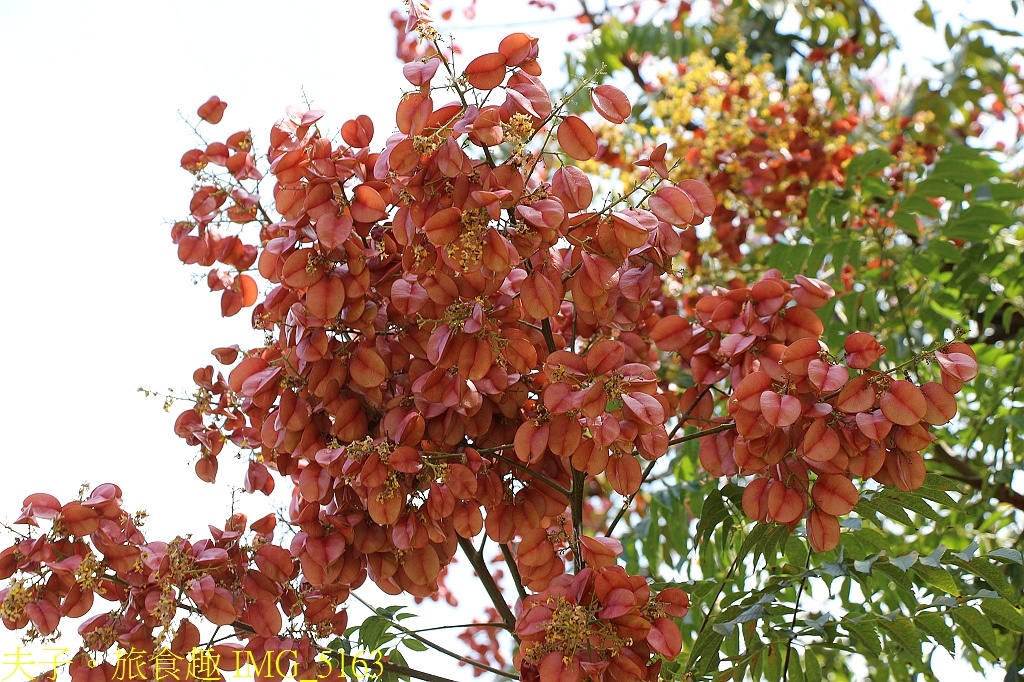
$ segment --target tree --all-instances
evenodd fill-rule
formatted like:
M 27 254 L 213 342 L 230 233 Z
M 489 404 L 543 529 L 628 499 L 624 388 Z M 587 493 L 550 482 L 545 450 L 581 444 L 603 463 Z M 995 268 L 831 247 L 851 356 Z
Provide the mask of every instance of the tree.
M 212 482 L 229 441 L 249 459 L 246 490 L 269 493 L 280 478 L 295 485 L 287 519 L 232 517 L 208 539 L 146 540 L 112 484 L 65 503 L 45 493 L 29 496 L 16 523 L 29 527 L 0 557 L 3 623 L 39 638 L 90 612 L 97 595 L 113 607 L 82 622 L 83 652 L 68 664 L 74 680 L 116 677 L 113 663 L 87 664 L 116 646 L 136 655 L 137 672 L 219 676 L 251 657 L 265 679 L 377 675 L 445 679 L 407 664 L 398 643 L 415 650 L 433 643 L 403 624 L 404 612 L 382 608 L 360 624 L 349 623 L 344 606 L 368 577 L 387 593 L 428 597 L 443 586 L 446 567 L 461 550 L 492 598 L 486 622 L 466 632 L 476 670 L 525 679 L 655 679 L 658 675 L 814 677 L 823 667 L 848 675 L 842 652 L 860 652 L 875 672 L 927 671 L 922 637 L 952 649 L 954 638 L 981 643 L 992 657 L 1013 658 L 1024 624 L 1018 608 L 1020 554 L 988 540 L 954 553 L 937 534 L 910 533 L 926 519 L 951 524 L 992 518 L 967 504 L 968 488 L 1009 498 L 1011 487 L 991 488 L 965 454 L 1000 446 L 971 422 L 973 415 L 1013 417 L 1002 381 L 974 382 L 968 415 L 959 417 L 955 396 L 985 367 L 1017 362 L 1011 253 L 1021 189 L 997 163 L 969 146 L 944 146 L 955 116 L 918 141 L 912 134 L 882 150 L 854 138 L 859 121 L 806 95 L 813 81 L 774 80 L 739 41 L 719 54 L 730 70 L 715 72 L 715 40 L 689 55 L 681 77 L 635 107 L 621 88 L 588 75 L 553 102 L 537 66 L 538 42 L 519 32 L 459 69 L 423 5 L 413 4 L 401 40 L 411 90 L 397 104 L 398 131 L 380 147 L 365 115 L 346 122 L 337 143 L 316 125 L 323 112 L 291 109 L 272 127 L 264 170 L 247 130 L 185 153 L 180 164 L 196 176 L 188 216 L 171 229 L 180 260 L 204 269 L 227 317 L 250 307 L 263 346 L 215 348 L 217 363 L 196 370 L 193 404 L 178 417 L 174 430 L 200 452 L 195 473 Z M 982 324 L 951 331 L 944 296 L 976 304 Z M 804 597 L 817 586 L 835 587 L 843 605 L 832 614 L 810 614 Z M 738 136 L 729 112 L 753 110 L 776 135 Z M 845 128 L 852 140 L 822 156 L 795 145 Z M 668 121 L 662 109 L 680 98 L 705 121 Z M 903 261 L 947 284 L 940 292 L 892 266 Z M 975 289 L 966 263 L 997 277 L 1001 288 Z M 197 113 L 217 124 L 226 104 L 214 96 Z M 847 70 L 826 75 L 841 95 L 855 91 Z M 623 66 L 645 84 L 638 52 L 627 47 Z M 496 635 L 501 630 L 516 639 L 512 670 Z M 995 309 L 1006 304 L 1003 335 L 986 333 Z M 494 555 L 505 562 L 509 578 L 501 582 L 488 564 Z M 758 17 L 758 10 L 740 3 L 719 8 Z M 960 481 L 926 471 L 926 450 L 939 468 Z M 635 36 L 672 29 L 637 22 Z M 267 173 L 274 177 L 267 201 L 256 192 Z M 708 36 L 732 22 L 723 15 L 709 23 Z M 725 149 L 739 162 L 714 167 Z M 782 149 L 809 153 L 785 164 Z M 750 105 L 724 107 L 721 94 Z M 585 11 L 597 31 L 609 23 Z M 697 231 L 708 218 L 714 240 Z M 231 629 L 225 639 L 205 624 Z

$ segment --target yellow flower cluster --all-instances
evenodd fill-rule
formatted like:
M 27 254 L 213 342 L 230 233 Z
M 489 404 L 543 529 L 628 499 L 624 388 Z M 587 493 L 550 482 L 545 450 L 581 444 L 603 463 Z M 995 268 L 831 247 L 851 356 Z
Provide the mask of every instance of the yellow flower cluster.
M 26 605 L 33 601 L 32 590 L 23 579 L 16 579 L 10 583 L 7 593 L 2 603 L 0 603 L 0 617 L 7 620 L 16 621 L 23 617 Z
M 691 55 L 680 75 L 663 77 L 664 91 L 652 104 L 652 112 L 659 123 L 651 131 L 657 138 L 670 140 L 667 164 L 674 167 L 672 180 L 706 176 L 717 171 L 728 180 L 725 197 L 727 207 L 735 211 L 750 202 L 744 184 L 759 168 L 743 157 L 752 151 L 769 158 L 788 160 L 794 153 L 790 148 L 794 141 L 822 145 L 825 152 L 832 152 L 846 144 L 846 136 L 829 134 L 830 114 L 827 103 L 815 99 L 812 84 L 799 78 L 783 85 L 776 77 L 768 60 L 753 64 L 746 53 L 746 46 L 741 40 L 736 50 L 725 55 L 726 67 L 700 51 Z
M 552 651 L 562 652 L 564 665 L 568 666 L 577 651 L 588 651 L 599 656 L 610 658 L 618 655 L 622 647 L 631 645 L 633 641 L 619 637 L 610 621 L 597 618 L 596 614 L 600 607 L 598 602 L 585 606 L 569 602 L 562 596 L 548 598 L 548 603 L 553 605 L 551 618 L 545 625 L 545 639 L 523 652 L 527 659 L 536 662 Z

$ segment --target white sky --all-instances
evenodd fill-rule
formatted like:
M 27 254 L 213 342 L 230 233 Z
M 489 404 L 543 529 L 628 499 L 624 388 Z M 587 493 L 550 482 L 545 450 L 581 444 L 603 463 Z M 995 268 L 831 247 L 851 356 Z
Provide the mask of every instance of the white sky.
M 171 432 L 177 406 L 165 415 L 159 399 L 143 399 L 137 387 L 188 390 L 193 369 L 211 362 L 210 349 L 246 339 L 248 312 L 226 320 L 219 317 L 219 296 L 191 282 L 189 269 L 178 262 L 169 235 L 170 222 L 187 214 L 191 177 L 177 166 L 181 153 L 197 144 L 177 110 L 195 119 L 195 108 L 214 93 L 229 103 L 223 123 L 203 131 L 214 140 L 251 126 L 258 148 L 264 152 L 269 128 L 288 104 L 301 104 L 303 88 L 315 107 L 328 110 L 328 129 L 365 112 L 378 124 L 374 142 L 380 146 L 393 127 L 393 108 L 405 82 L 393 53 L 394 36 L 388 14 L 395 2 L 339 0 L 312 2 L 223 1 L 127 2 L 39 2 L 0 0 L 0 130 L 6 130 L 0 174 L 0 198 L 6 242 L 0 280 L 8 322 L 0 339 L 8 389 L 0 407 L 8 425 L 0 490 L 0 519 L 13 521 L 26 494 L 48 492 L 67 502 L 83 483 L 115 482 L 123 488 L 127 510 L 147 509 L 146 537 L 165 540 L 189 532 L 205 537 L 207 523 L 221 524 L 229 513 L 231 495 L 227 485 L 241 483 L 241 469 L 223 455 L 219 485 L 202 484 L 191 471 L 195 453 Z M 564 36 L 577 28 L 571 19 L 525 9 L 525 0 L 480 0 L 477 22 L 455 34 L 470 56 L 493 50 L 505 33 L 521 29 L 541 38 L 541 53 L 551 85 L 560 85 Z M 932 3 L 1008 25 L 1006 0 Z M 876 3 L 893 26 L 910 26 L 916 2 Z M 241 495 L 238 506 L 254 520 L 272 509 L 264 499 Z M 935 44 L 910 33 L 904 45 L 916 54 L 934 54 Z M 469 603 L 459 614 L 436 615 L 437 622 L 471 621 L 481 610 Z M 0 656 L 13 650 L 18 638 L 0 627 Z M 469 671 L 444 664 L 444 674 L 469 680 Z M 563 0 L 560 16 L 570 15 L 576 3 Z M 0 680 L 9 673 L 0 657 Z M 945 679 L 969 680 L 960 672 Z

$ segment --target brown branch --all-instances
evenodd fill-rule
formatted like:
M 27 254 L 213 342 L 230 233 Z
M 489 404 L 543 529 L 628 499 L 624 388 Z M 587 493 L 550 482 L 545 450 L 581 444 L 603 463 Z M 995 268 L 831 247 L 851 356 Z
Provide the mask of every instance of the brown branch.
M 1015 491 L 1006 483 L 994 485 L 987 485 L 985 480 L 969 462 L 957 456 L 945 443 L 937 442 L 933 451 L 933 460 L 948 466 L 957 473 L 951 478 L 978 490 L 982 491 L 987 488 L 991 497 L 1008 504 L 1024 512 L 1024 495 Z
M 581 541 L 582 533 L 584 488 L 586 484 L 587 472 L 572 469 L 572 486 L 570 500 L 570 505 L 572 528 L 572 533 L 569 539 L 571 548 L 573 552 L 574 566 L 577 573 L 585 567 L 581 551 Z
M 641 87 L 646 93 L 648 85 L 640 73 L 640 60 L 635 59 L 628 53 L 620 56 L 620 59 L 623 65 L 631 75 L 635 83 Z
M 504 598 L 501 591 L 487 567 L 482 557 L 468 540 L 458 535 L 458 542 L 478 576 L 500 616 L 505 623 L 508 630 L 518 642 L 518 637 L 515 633 L 515 617 Z
M 965 342 L 969 344 L 983 343 L 990 346 L 997 342 L 1020 337 L 1021 332 L 1024 331 L 1024 315 L 1017 309 L 1010 314 L 1008 326 L 1004 326 L 1003 321 L 1006 312 L 1014 307 L 1011 302 L 1004 302 L 994 315 L 990 315 L 991 319 L 987 324 L 984 319 L 986 315 L 982 312 L 977 312 L 973 317 L 979 328 L 979 335 L 966 338 Z M 993 330 L 988 334 L 983 333 L 988 329 Z
M 566 496 L 567 500 L 571 495 L 570 491 L 547 477 L 524 465 L 512 459 L 504 457 L 496 452 L 491 452 L 489 456 L 521 470 L 529 474 L 534 478 L 544 483 L 554 490 Z
M 500 548 L 504 559 L 508 567 L 516 587 L 521 600 L 525 602 L 528 596 L 523 585 L 521 574 L 515 562 L 515 559 L 508 544 L 506 543 L 500 543 Z
M 588 23 L 591 25 L 592 29 L 596 29 L 600 27 L 601 23 L 600 19 L 591 12 L 587 4 L 586 0 L 579 0 L 581 7 L 581 16 L 585 17 Z
M 557 345 L 554 339 L 551 325 L 549 319 L 543 319 L 541 325 L 542 333 L 546 343 L 549 353 L 554 353 L 557 349 Z

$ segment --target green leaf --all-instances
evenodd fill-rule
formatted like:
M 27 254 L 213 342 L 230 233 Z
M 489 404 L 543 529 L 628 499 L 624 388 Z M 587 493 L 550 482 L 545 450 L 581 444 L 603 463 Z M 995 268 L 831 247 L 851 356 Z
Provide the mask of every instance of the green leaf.
M 752 657 L 749 665 L 751 677 L 756 680 L 760 680 L 763 676 L 764 660 L 767 655 L 767 648 L 760 640 L 756 640 L 756 649 L 752 651 Z M 744 682 L 741 679 L 734 682 Z
M 648 569 L 652 575 L 656 576 L 663 561 L 663 544 L 660 529 L 658 508 L 652 507 L 648 516 L 643 520 L 648 521 L 647 532 L 643 535 L 642 544 L 643 553 L 648 563 Z
M 886 498 L 894 500 L 900 506 L 910 510 L 926 518 L 936 521 L 940 520 L 940 515 L 926 502 L 923 500 L 916 490 L 915 491 L 904 493 L 893 493 Z
M 981 165 L 993 169 L 997 169 L 998 165 L 994 163 L 986 151 L 964 144 L 953 144 L 943 151 L 940 161 L 941 164 L 952 164 L 956 162 L 964 162 L 976 166 Z
M 989 204 L 980 204 L 976 203 L 963 211 L 958 220 L 968 223 L 981 225 L 986 227 L 997 226 L 1005 226 L 1009 225 L 1013 222 L 1013 218 L 1005 210 Z
M 786 545 L 784 549 L 785 557 L 794 567 L 806 565 L 808 550 L 808 545 L 804 539 L 795 535 L 790 534 L 787 539 Z M 800 572 L 795 567 L 791 573 Z
M 852 637 L 862 644 L 865 649 L 877 656 L 881 655 L 882 651 L 882 645 L 879 639 L 875 626 L 875 621 L 871 619 L 865 619 L 857 623 L 853 623 L 845 620 L 844 624 Z
M 941 567 L 936 567 L 923 563 L 923 561 L 914 567 L 914 572 L 924 580 L 928 584 L 947 594 L 954 596 L 959 596 L 959 590 L 953 576 L 945 569 Z
M 913 15 L 920 22 L 932 30 L 936 29 L 935 19 L 931 8 L 927 0 L 923 0 L 921 8 Z
M 925 249 L 924 253 L 937 259 L 941 262 L 957 263 L 961 257 L 961 249 L 951 242 L 943 239 L 932 239 Z M 926 481 L 925 486 L 928 485 Z
M 775 524 L 771 527 L 771 531 L 765 539 L 762 548 L 762 553 L 768 562 L 773 563 L 778 554 L 778 549 L 780 545 L 784 547 L 791 532 L 789 528 L 781 524 Z
M 393 621 L 394 617 L 406 606 L 400 605 L 392 605 L 387 607 L 381 607 L 376 609 L 377 615 Z
M 1014 184 L 1006 182 L 992 185 L 989 186 L 993 201 L 1008 201 L 1019 202 L 1024 200 L 1024 186 L 1018 186 Z
M 912 621 L 905 617 L 899 617 L 891 623 L 884 619 L 880 621 L 881 626 L 890 634 L 892 640 L 908 651 L 914 653 L 919 653 L 921 646 L 921 639 Z
M 759 548 L 763 547 L 764 543 L 773 529 L 773 524 L 756 523 L 743 540 L 738 551 L 737 556 L 744 557 L 753 552 L 755 561 L 759 552 Z
M 911 592 L 913 591 L 913 584 L 906 572 L 890 563 L 878 563 L 873 568 L 873 572 L 880 572 L 892 580 L 896 585 L 905 589 Z
M 1022 36 L 1020 32 L 1010 29 L 1006 29 L 998 27 L 986 20 L 977 20 L 965 27 L 969 30 L 973 30 L 982 29 L 995 32 L 1002 36 L 1013 37 L 1017 37 Z
M 697 678 L 703 677 L 714 665 L 716 669 L 719 661 L 719 650 L 724 639 L 723 635 L 717 632 L 712 628 L 708 628 L 698 637 L 690 654 L 687 665 L 687 670 Z
M 803 669 L 801 665 L 799 653 L 794 648 L 790 648 L 788 662 L 784 671 L 785 678 L 787 682 L 805 682 L 805 678 Z M 784 659 L 784 664 L 787 662 Z
M 950 181 L 932 177 L 930 177 L 918 183 L 915 189 L 916 193 L 926 197 L 939 198 L 944 198 L 954 201 L 961 201 L 966 197 L 962 187 Z
M 780 243 L 773 246 L 769 253 L 767 261 L 768 266 L 776 268 L 786 276 L 791 276 L 805 270 L 805 265 L 813 248 L 806 244 L 797 244 L 789 245 Z
M 697 528 L 697 540 L 701 550 L 700 558 L 702 565 L 713 566 L 716 560 L 714 549 L 716 543 L 710 541 L 712 535 L 732 516 L 725 504 L 721 491 L 714 488 L 708 495 L 703 504 Z
M 981 602 L 981 609 L 990 620 L 1003 626 L 1010 630 L 1020 633 L 1024 633 L 1024 616 L 1021 615 L 1020 611 L 1007 602 L 1001 599 L 983 599 Z
M 388 662 L 403 666 L 409 668 L 408 663 L 404 656 L 399 649 L 395 648 L 388 652 Z M 408 681 L 410 677 L 406 675 L 395 675 L 397 679 Z
M 861 512 L 861 509 L 867 510 L 882 514 L 910 528 L 916 526 L 907 513 L 904 507 L 889 499 L 877 497 L 871 500 L 863 499 L 857 505 L 856 509 L 863 517 L 868 515 Z
M 783 653 L 780 646 L 772 644 L 769 648 L 768 654 L 765 658 L 764 671 L 764 675 L 763 679 L 769 682 L 779 682 L 782 678 L 782 657 Z
M 962 560 L 961 555 L 957 555 L 953 560 L 955 564 L 981 578 L 995 591 L 1013 604 L 1017 604 L 1017 596 L 1016 592 L 1009 582 L 1003 569 L 993 564 L 986 559 L 979 557 L 967 562 Z
M 697 528 L 697 535 L 700 540 L 706 541 L 714 531 L 718 524 L 730 515 L 729 511 L 725 506 L 723 498 L 720 491 L 716 489 L 709 493 L 703 504 Z
M 908 570 L 917 562 L 919 555 L 915 550 L 905 555 L 898 557 L 890 558 L 890 563 L 896 566 L 905 572 Z
M 711 627 L 714 631 L 726 637 L 731 636 L 735 631 L 737 627 L 736 623 L 732 621 L 726 621 L 728 622 L 716 623 Z
M 830 200 L 831 191 L 819 188 L 811 191 L 808 200 L 807 216 L 811 221 L 812 227 L 816 229 L 819 225 L 819 219 L 826 202 Z
M 888 553 L 891 546 L 891 537 L 884 535 L 874 528 L 866 528 L 862 531 L 855 534 L 861 539 L 866 547 L 870 547 L 870 551 L 876 553 L 884 552 Z
M 363 644 L 370 650 L 378 649 L 385 640 L 383 638 L 391 624 L 388 620 L 379 616 L 369 616 L 363 622 L 359 628 L 359 637 Z
M 958 510 L 962 509 L 960 503 L 955 500 L 945 490 L 937 488 L 922 486 L 913 492 L 920 497 L 937 503 L 948 509 L 953 509 Z M 957 310 L 959 318 L 960 313 Z
M 866 177 L 861 182 L 862 191 L 861 192 L 862 198 L 881 199 L 886 199 L 893 194 L 893 190 L 883 179 L 875 177 Z M 913 234 L 917 234 L 916 224 L 910 230 Z M 903 225 L 899 226 L 904 229 Z
M 870 574 L 873 564 L 882 556 L 880 552 L 863 560 L 854 561 L 854 569 L 862 573 Z
M 904 232 L 908 234 L 916 237 L 920 236 L 921 232 L 915 217 L 905 212 L 897 212 L 892 217 L 893 222 Z
M 956 326 L 960 325 L 963 319 L 963 315 L 962 311 L 951 307 L 944 306 L 934 298 L 928 301 L 929 308 Z M 940 493 L 942 491 L 935 491 Z
M 402 644 L 412 651 L 421 652 L 426 651 L 428 647 L 420 641 L 411 637 L 406 637 L 401 640 Z
M 346 630 L 346 638 L 343 638 L 337 637 L 330 641 L 327 647 L 329 650 L 337 652 L 343 652 L 346 654 L 351 654 L 351 643 L 347 638 L 349 636 L 358 628 L 354 627 Z
M 988 553 L 986 556 L 1001 561 L 1009 563 L 1015 563 L 1019 565 L 1024 564 L 1024 559 L 1021 552 L 1017 550 L 1009 548 L 999 548 Z
M 953 632 L 946 622 L 942 614 L 933 612 L 922 612 L 915 616 L 916 623 L 919 628 L 934 639 L 937 643 L 947 649 L 951 654 L 955 653 L 955 642 Z
M 822 239 L 816 239 L 811 251 L 804 264 L 807 272 L 816 273 L 820 271 L 826 257 L 832 252 L 834 243 L 831 239 L 824 238 Z
M 905 212 L 912 213 L 931 218 L 938 219 L 941 215 L 939 209 L 932 203 L 922 196 L 910 195 L 901 202 L 900 207 Z
M 931 473 L 926 475 L 924 483 L 922 487 L 944 490 L 950 490 L 958 492 L 962 492 L 960 485 L 955 481 L 939 474 Z
M 805 652 L 805 682 L 821 682 L 823 678 L 821 665 L 817 655 L 812 648 L 808 648 Z
M 989 226 L 974 222 L 969 222 L 961 220 L 954 220 L 947 223 L 942 230 L 942 234 L 949 239 L 961 239 L 972 242 L 981 242 L 988 241 L 991 237 L 991 230 Z
M 978 644 L 995 654 L 996 648 L 995 633 L 988 619 L 974 607 L 969 605 L 965 605 L 950 611 L 950 614 L 962 632 L 961 639 L 967 642 Z
M 948 548 L 944 544 L 940 544 L 936 550 L 930 554 L 921 558 L 920 563 L 928 566 L 937 568 L 941 567 L 941 562 Z
M 887 150 L 880 148 L 874 148 L 854 157 L 849 163 L 847 167 L 847 177 L 853 180 L 852 184 L 858 184 L 860 179 L 869 174 L 880 170 L 895 162 L 895 158 Z
M 956 553 L 956 556 L 963 561 L 970 561 L 981 545 L 976 541 L 972 541 L 969 546 L 960 552 Z

